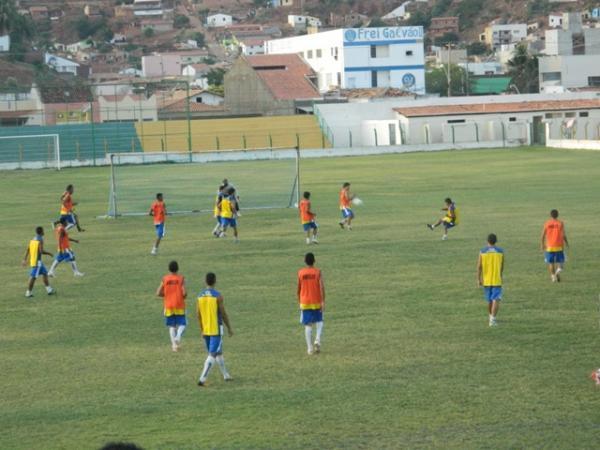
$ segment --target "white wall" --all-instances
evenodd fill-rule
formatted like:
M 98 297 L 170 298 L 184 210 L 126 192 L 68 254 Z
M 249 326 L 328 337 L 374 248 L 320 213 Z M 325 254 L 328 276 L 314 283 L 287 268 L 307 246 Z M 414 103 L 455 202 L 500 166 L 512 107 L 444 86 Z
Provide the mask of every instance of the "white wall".
M 567 56 L 545 56 L 539 57 L 539 70 L 540 90 L 542 93 L 547 86 L 562 86 L 566 88 L 583 87 L 588 86 L 588 77 L 600 77 L 600 55 L 569 55 Z M 561 81 L 544 81 L 544 73 L 561 72 Z
M 219 27 L 223 27 L 228 26 L 232 24 L 232 17 L 228 15 L 222 14 L 212 15 L 207 17 L 207 27 L 214 28 Z

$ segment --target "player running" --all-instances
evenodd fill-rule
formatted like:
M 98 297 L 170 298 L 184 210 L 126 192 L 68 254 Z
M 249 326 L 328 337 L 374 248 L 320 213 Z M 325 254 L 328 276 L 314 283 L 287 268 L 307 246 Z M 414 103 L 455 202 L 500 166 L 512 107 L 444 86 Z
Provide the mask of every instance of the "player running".
M 484 298 L 488 303 L 489 325 L 491 327 L 497 325 L 496 319 L 502 295 L 502 277 L 504 266 L 504 253 L 503 249 L 496 246 L 497 238 L 495 234 L 489 234 L 487 240 L 487 246 L 480 251 L 477 263 L 477 271 L 478 285 L 484 287 Z
M 229 227 L 233 228 L 235 243 L 239 242 L 236 217 L 237 217 L 237 200 L 235 194 L 235 188 L 229 187 L 225 194 L 221 199 L 218 205 L 221 216 L 221 230 L 219 236 L 222 238 L 226 236 L 226 232 Z
M 558 219 L 559 214 L 557 209 L 553 209 L 550 213 L 551 218 L 545 222 L 542 232 L 541 239 L 541 249 L 545 254 L 545 259 L 552 282 L 561 282 L 560 274 L 563 270 L 563 265 L 565 261 L 564 248 L 565 243 L 569 247 L 569 243 L 565 231 L 564 223 Z
M 74 253 L 70 247 L 70 242 L 80 243 L 78 240 L 70 238 L 67 232 L 67 221 L 64 217 L 59 220 L 60 225 L 55 230 L 58 246 L 58 251 L 48 273 L 48 277 L 54 277 L 56 268 L 62 261 L 70 262 L 75 277 L 76 276 L 84 276 L 84 273 L 80 272 L 77 266 Z
M 298 274 L 297 297 L 301 313 L 300 323 L 305 326 L 305 336 L 308 354 L 320 353 L 321 347 L 321 340 L 323 328 L 323 311 L 325 304 L 325 290 L 321 270 L 314 267 L 315 261 L 315 257 L 313 253 L 307 253 L 304 258 L 307 267 L 299 270 Z M 312 336 L 312 325 L 316 323 L 316 336 L 313 347 Z
M 74 211 L 74 207 L 79 203 L 73 201 L 72 196 L 74 192 L 74 186 L 70 183 L 66 188 L 64 193 L 61 196 L 60 219 L 54 222 L 53 223 L 53 227 L 57 226 L 60 222 L 61 219 L 65 219 L 67 222 L 66 230 L 67 230 L 75 226 L 80 233 L 86 231 L 80 226 L 77 214 L 76 215 Z
M 212 366 L 217 363 L 225 381 L 231 381 L 232 379 L 225 366 L 222 347 L 223 333 L 223 323 L 227 328 L 229 337 L 233 336 L 233 332 L 224 305 L 224 301 L 220 292 L 215 289 L 216 281 L 216 275 L 208 272 L 205 279 L 206 283 L 206 288 L 198 295 L 197 302 L 197 312 L 201 334 L 204 339 L 208 354 L 204 364 L 203 370 L 198 380 L 198 386 L 204 386 Z
M 446 212 L 445 216 L 433 224 L 427 224 L 428 228 L 433 231 L 437 226 L 442 225 L 444 226 L 444 233 L 441 240 L 448 240 L 448 230 L 456 226 L 459 222 L 458 210 L 454 202 L 449 198 L 445 198 L 445 207 L 441 209 Z
M 354 215 L 352 208 L 352 200 L 355 196 L 350 191 L 351 184 L 345 181 L 339 194 L 339 205 L 342 215 L 342 219 L 339 223 L 341 229 L 353 230 L 351 225 Z
M 187 295 L 184 276 L 178 274 L 179 267 L 177 261 L 171 261 L 168 266 L 169 273 L 163 277 L 161 283 L 156 291 L 156 295 L 163 298 L 164 308 L 165 323 L 168 328 L 173 352 L 177 352 L 180 347 L 182 336 L 186 327 L 185 299 Z
M 23 266 L 27 266 L 27 262 L 29 259 L 30 277 L 25 297 L 33 297 L 33 288 L 36 280 L 39 276 L 43 276 L 43 281 L 48 295 L 52 295 L 56 292 L 49 284 L 47 273 L 47 271 L 42 261 L 42 255 L 54 256 L 52 254 L 44 250 L 43 245 L 44 241 L 43 237 L 44 233 L 43 227 L 39 226 L 35 229 L 36 236 L 32 239 L 30 241 L 24 256 L 23 262 Z
M 153 247 L 151 251 L 151 255 L 157 255 L 158 250 L 161 240 L 165 235 L 165 220 L 167 213 L 166 206 L 163 200 L 163 193 L 156 193 L 156 200 L 152 204 L 149 211 L 149 215 L 154 217 L 154 224 L 156 232 L 157 238 Z
M 303 228 L 306 233 L 306 243 L 309 244 L 312 242 L 314 244 L 318 244 L 317 236 L 318 232 L 318 225 L 315 220 L 316 216 L 316 213 L 312 212 L 311 207 L 310 196 L 311 196 L 310 192 L 303 192 L 303 199 L 300 201 L 299 208 L 300 217 Z

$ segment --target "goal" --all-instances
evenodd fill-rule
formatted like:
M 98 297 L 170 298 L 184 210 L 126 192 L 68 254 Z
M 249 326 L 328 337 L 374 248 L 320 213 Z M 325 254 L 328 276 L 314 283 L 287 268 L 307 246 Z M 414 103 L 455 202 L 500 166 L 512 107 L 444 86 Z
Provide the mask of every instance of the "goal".
M 107 217 L 114 217 L 146 214 L 157 193 L 163 193 L 169 214 L 186 214 L 206 212 L 212 212 L 218 188 L 224 178 L 236 188 L 242 210 L 293 207 L 299 200 L 299 177 L 300 161 L 298 149 L 269 149 L 263 150 L 207 152 L 195 153 L 188 152 L 132 153 L 115 153 L 109 155 L 110 167 L 110 190 Z
M 60 144 L 60 138 L 58 134 L 38 134 L 34 135 L 0 136 L 0 165 L 14 166 L 16 168 L 55 168 L 59 171 L 61 167 Z

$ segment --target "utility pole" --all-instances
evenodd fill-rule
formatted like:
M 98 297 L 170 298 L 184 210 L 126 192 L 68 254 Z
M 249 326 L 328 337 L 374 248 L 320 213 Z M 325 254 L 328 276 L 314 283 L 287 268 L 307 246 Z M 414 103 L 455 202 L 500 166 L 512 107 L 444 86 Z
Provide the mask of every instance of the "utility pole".
M 446 45 L 448 54 L 448 58 L 447 77 L 447 97 L 451 97 L 451 75 L 450 71 L 451 61 L 451 45 L 452 44 L 448 43 Z

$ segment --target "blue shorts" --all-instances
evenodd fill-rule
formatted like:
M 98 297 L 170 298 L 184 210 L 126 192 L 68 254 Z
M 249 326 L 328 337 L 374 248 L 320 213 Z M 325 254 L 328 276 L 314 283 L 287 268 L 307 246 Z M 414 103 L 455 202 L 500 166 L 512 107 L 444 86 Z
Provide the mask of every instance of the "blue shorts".
M 46 273 L 48 273 L 46 268 L 42 262 L 39 262 L 37 266 L 36 267 L 32 267 L 30 273 L 30 277 L 35 279 L 39 276 L 43 276 L 48 274 Z
M 303 226 L 304 231 L 309 231 L 310 229 L 314 229 L 318 228 L 318 225 L 313 221 L 310 222 L 302 224 Z
M 66 249 L 66 250 L 62 252 L 58 252 L 55 256 L 55 261 L 59 262 L 59 263 L 64 261 L 68 262 L 75 261 L 75 256 L 71 249 Z
M 156 234 L 158 238 L 163 238 L 165 235 L 165 222 L 159 224 L 155 224 Z
M 342 208 L 341 213 L 343 218 L 354 218 L 354 214 L 351 208 Z
M 501 300 L 502 294 L 502 287 L 500 286 L 484 286 L 484 299 L 488 302 L 496 301 L 497 300 Z
M 300 323 L 304 325 L 309 325 L 313 323 L 322 322 L 323 320 L 323 314 L 321 309 L 304 309 L 306 310 L 301 310 Z
M 455 222 L 452 222 L 442 221 L 442 225 L 443 225 L 445 229 L 449 229 L 454 227 L 456 225 Z
M 548 264 L 560 263 L 564 263 L 565 259 L 564 255 L 564 251 L 555 251 L 553 252 L 545 252 L 545 262 Z
M 222 227 L 226 228 L 226 227 L 230 226 L 235 228 L 237 226 L 236 219 L 234 218 L 227 218 L 221 217 L 221 223 Z
M 66 220 L 67 224 L 75 225 L 76 223 L 75 218 L 73 213 L 68 213 L 70 214 L 62 215 L 60 216 L 59 220 L 64 219 Z
M 215 216 L 216 220 L 218 224 L 221 224 L 221 216 Z
M 212 354 L 222 354 L 222 335 L 217 335 L 215 336 L 204 336 L 204 339 L 207 351 Z
M 186 318 L 185 314 L 181 315 L 174 314 L 176 315 L 174 315 L 169 316 L 165 317 L 165 323 L 167 327 L 171 327 L 186 326 Z

